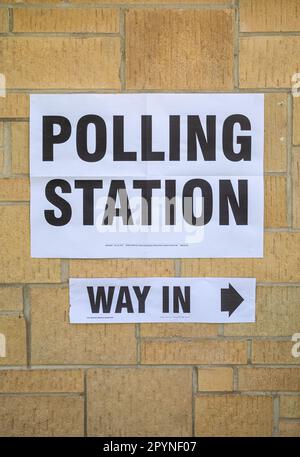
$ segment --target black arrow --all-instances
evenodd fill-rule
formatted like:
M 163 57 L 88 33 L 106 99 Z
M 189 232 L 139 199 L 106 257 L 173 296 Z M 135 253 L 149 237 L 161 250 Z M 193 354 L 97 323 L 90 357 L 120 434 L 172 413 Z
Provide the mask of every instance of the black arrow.
M 232 314 L 244 300 L 241 296 L 231 284 L 229 282 L 229 288 L 225 289 L 221 288 L 221 311 L 224 312 L 229 312 L 229 318 Z

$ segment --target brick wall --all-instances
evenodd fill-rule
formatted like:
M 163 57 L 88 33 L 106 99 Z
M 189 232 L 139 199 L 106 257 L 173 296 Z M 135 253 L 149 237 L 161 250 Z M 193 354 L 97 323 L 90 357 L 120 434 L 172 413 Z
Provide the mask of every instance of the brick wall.
M 0 358 L 0 435 L 38 435 L 194 436 L 300 436 L 300 359 L 291 356 L 291 336 L 300 329 L 300 99 L 292 96 L 292 75 L 300 71 L 300 0 L 106 0 L 44 0 L 0 0 L 0 72 L 6 76 L 6 97 L 0 97 L 0 332 L 6 335 L 7 358 Z M 29 92 L 64 93 L 73 91 L 94 93 L 130 91 L 264 92 L 265 96 L 265 254 L 264 259 L 90 260 L 30 259 L 29 247 L 28 112 Z M 256 324 L 206 325 L 200 324 L 68 325 L 68 277 L 135 276 L 175 276 L 241 276 L 257 278 L 257 320 Z

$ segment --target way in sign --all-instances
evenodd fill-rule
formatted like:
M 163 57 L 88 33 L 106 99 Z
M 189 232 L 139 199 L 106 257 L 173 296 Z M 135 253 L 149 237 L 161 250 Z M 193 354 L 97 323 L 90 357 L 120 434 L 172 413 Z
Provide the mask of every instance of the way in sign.
M 70 323 L 104 323 L 181 322 L 255 322 L 255 279 L 251 278 L 101 278 L 81 279 L 74 278 L 70 280 Z
M 90 303 L 92 313 L 111 313 L 112 311 L 115 313 L 120 313 L 124 312 L 131 313 L 137 312 L 140 313 L 146 313 L 146 299 L 152 286 L 143 286 L 145 287 L 134 286 L 130 287 L 126 286 L 122 286 L 118 288 L 111 286 L 106 287 L 102 286 L 95 287 L 91 286 L 87 286 L 87 291 Z M 171 287 L 167 286 L 162 286 L 161 296 L 162 310 L 163 313 L 170 313 L 170 296 L 172 296 L 172 312 L 177 313 L 181 312 L 190 313 L 190 286 L 185 286 L 183 291 L 180 286 L 175 286 Z M 114 302 L 114 310 L 111 308 Z

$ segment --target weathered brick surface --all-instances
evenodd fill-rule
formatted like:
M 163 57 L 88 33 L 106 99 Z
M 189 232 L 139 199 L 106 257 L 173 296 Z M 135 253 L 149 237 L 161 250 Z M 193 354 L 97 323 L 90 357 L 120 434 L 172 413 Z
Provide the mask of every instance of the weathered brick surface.
M 287 106 L 288 102 L 286 93 L 269 93 L 265 95 L 265 127 L 264 138 L 265 148 L 264 146 L 265 171 L 282 172 L 286 171 L 287 161 L 287 134 L 288 136 L 287 127 Z
M 300 368 L 267 368 L 262 367 L 258 368 L 239 368 L 239 390 L 246 391 L 291 391 L 296 392 L 300 390 Z
M 29 95 L 20 93 L 6 93 L 6 97 L 0 97 L 0 118 L 21 118 L 29 116 Z
M 29 122 L 11 122 L 11 154 L 12 168 L 12 172 L 17 174 L 20 173 L 24 173 L 24 174 L 29 172 Z
M 29 179 L 25 178 L 5 178 L 0 180 L 0 201 L 29 201 Z
M 298 95 L 297 97 L 293 97 L 293 142 L 296 146 L 300 144 L 300 98 Z
M 280 397 L 280 417 L 295 418 L 300 418 L 300 395 L 296 396 L 289 396 L 285 395 Z
M 19 437 L 26 436 L 30 437 L 45 436 L 83 436 L 84 431 L 83 419 L 84 403 L 83 398 L 79 397 L 75 398 L 38 396 L 34 397 L 19 396 L 15 397 L 9 396 L 0 396 L 0 436 L 14 436 Z
M 198 368 L 198 391 L 233 391 L 233 369 L 230 367 L 218 367 L 216 368 Z
M 0 371 L 0 392 L 3 393 L 71 393 L 80 393 L 84 391 L 84 387 L 83 370 L 48 370 L 6 370 Z
M 1 146 L 0 149 L 0 173 L 4 172 L 3 171 L 4 163 L 4 150 Z
M 262 341 L 253 341 L 252 346 L 252 362 L 256 364 L 300 364 L 300 358 L 294 358 L 291 352 L 293 344 L 295 344 L 291 340 L 289 341 L 260 340 Z
M 41 0 L 1 0 L 2 2 L 2 4 L 10 4 L 18 6 L 18 5 L 23 4 L 25 5 L 30 4 L 34 4 L 38 3 L 41 4 Z M 47 0 L 47 4 L 58 4 L 63 2 L 65 0 Z
M 4 123 L 2 122 L 0 122 L 0 173 L 4 172 L 3 171 L 4 163 Z
M 7 32 L 8 30 L 8 10 L 6 9 L 0 9 L 0 32 Z
M 82 33 L 87 32 L 110 33 L 117 33 L 119 30 L 119 14 L 117 9 L 111 9 L 107 8 L 103 9 L 98 8 L 54 9 L 31 8 L 33 9 L 15 8 L 13 14 L 13 32 L 49 32 L 53 33 L 60 32 L 73 32 Z
M 106 259 L 102 260 L 70 260 L 70 277 L 131 277 L 154 276 L 152 277 L 161 276 L 171 276 L 175 273 L 173 260 L 135 259 L 137 260 L 129 259 Z
M 141 346 L 141 361 L 145 364 L 243 364 L 247 363 L 247 341 L 217 340 L 208 340 L 181 341 L 143 340 Z
M 169 10 L 146 10 L 138 9 L 128 11 L 126 21 L 126 80 L 128 89 L 155 89 L 164 90 L 168 89 L 193 90 L 205 90 L 209 89 L 222 90 L 233 89 L 233 10 L 181 10 L 177 9 Z
M 196 399 L 195 424 L 195 428 L 196 436 L 231 436 L 238 437 L 271 436 L 272 432 L 272 398 L 267 396 L 266 397 L 258 396 L 217 395 L 215 396 L 201 396 Z
M 104 88 L 119 89 L 120 42 L 118 37 L 92 37 L 88 38 L 70 37 L 51 37 L 45 38 L 40 37 L 0 37 L 0 52 L 3 57 L 3 66 L 2 71 L 6 76 L 7 88 L 43 89 L 66 88 L 80 89 L 85 88 L 96 89 Z M 28 56 L 25 61 L 22 56 Z
M 93 0 L 93 2 L 90 0 L 71 0 L 67 3 L 78 5 L 77 4 L 93 4 L 101 6 L 101 4 L 124 4 L 128 5 L 143 4 L 143 5 L 148 4 L 174 4 L 174 0 L 106 0 Z M 176 0 L 176 4 L 180 4 L 184 7 L 184 4 L 203 4 L 207 5 L 212 4 L 232 4 L 234 0 L 180 0 Z M 41 0 L 2 0 L 2 4 L 42 4 Z M 51 4 L 66 3 L 65 0 L 47 0 L 47 4 Z
M 192 430 L 192 422 L 191 418 L 192 408 L 192 370 L 187 368 L 172 369 L 162 368 L 119 368 L 115 369 L 101 369 L 89 370 L 87 379 L 88 397 L 88 436 L 95 436 L 191 436 Z
M 0 206 L 0 214 L 2 242 L 0 244 L 0 258 L 6 260 L 0 263 L 0 281 L 5 283 L 28 282 L 60 282 L 60 261 L 56 259 L 34 259 L 30 257 L 29 240 L 29 207 L 24 205 L 13 205 L 11 206 Z
M 30 295 L 31 299 L 32 337 L 32 363 L 36 365 L 44 364 L 136 364 L 136 349 L 135 328 L 134 324 L 87 325 L 69 324 L 69 311 L 68 288 L 36 288 L 32 287 Z
M 287 32 L 300 31 L 300 6 L 298 0 L 240 0 L 240 30 L 243 32 Z
M 165 323 L 167 324 L 154 323 L 156 324 L 141 324 L 140 328 L 141 336 L 144 337 L 198 337 L 218 336 L 218 324 L 192 324 L 186 323 L 182 324 Z
M 273 228 L 278 227 L 287 227 L 288 224 L 287 219 L 287 181 L 286 177 L 282 176 L 265 176 L 265 227 L 269 227 Z
M 298 228 L 300 228 L 300 150 L 299 148 L 295 148 L 293 152 L 293 193 L 292 192 L 293 198 L 293 227 Z
M 240 57 L 239 61 L 240 77 L 240 88 L 289 88 L 293 85 L 291 79 L 293 74 L 300 72 L 300 63 L 298 57 L 300 50 L 300 36 L 286 36 L 282 37 L 278 36 L 253 36 L 240 38 Z
M 0 315 L 0 334 L 5 335 L 6 345 L 5 357 L 0 357 L 0 365 L 26 365 L 27 361 L 26 352 L 26 337 L 25 322 L 23 317 L 19 316 L 8 316 Z
M 2 122 L 0 122 L 0 147 L 2 148 L 4 144 L 4 123 Z
M 125 4 L 129 5 L 142 4 L 174 4 L 174 0 L 110 0 L 109 3 L 114 4 Z M 214 4 L 232 4 L 234 0 L 225 0 L 227 1 L 221 0 L 176 0 L 175 4 L 180 4 L 184 7 L 184 4 L 207 4 L 205 5 Z M 71 3 L 77 4 L 78 3 L 90 3 L 90 0 L 71 0 Z M 92 3 L 99 4 L 104 3 L 104 0 L 96 0 Z M 35 0 L 33 1 L 39 1 Z
M 282 421 L 280 421 L 279 428 L 279 436 L 284 437 L 298 437 L 299 439 L 300 433 L 300 421 L 296 422 Z
M 182 260 L 182 272 L 183 276 L 214 276 L 219 277 L 233 276 L 237 274 L 241 277 L 255 277 L 258 281 L 281 282 L 296 282 L 300 280 L 300 260 L 298 254 L 300 247 L 300 233 L 280 232 L 276 233 L 272 232 L 266 232 L 264 240 L 264 258 L 260 259 L 212 259 Z
M 224 328 L 225 335 L 230 336 L 285 336 L 289 337 L 299 331 L 300 315 L 299 301 L 300 299 L 300 287 L 291 286 L 291 287 L 264 287 L 257 287 L 256 304 L 256 322 L 244 324 L 227 324 Z
M 23 303 L 22 288 L 20 287 L 0 287 L 0 310 L 3 311 L 21 311 L 23 307 Z

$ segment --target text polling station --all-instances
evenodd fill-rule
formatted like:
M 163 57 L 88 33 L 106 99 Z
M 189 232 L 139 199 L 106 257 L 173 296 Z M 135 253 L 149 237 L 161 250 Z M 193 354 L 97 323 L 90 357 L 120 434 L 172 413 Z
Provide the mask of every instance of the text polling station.
M 264 98 L 261 94 L 35 94 L 31 96 L 30 115 L 31 232 L 31 253 L 33 257 L 86 258 L 259 257 L 263 256 L 263 162 Z

